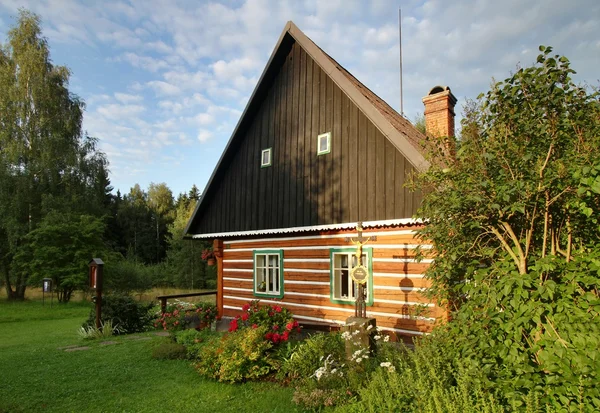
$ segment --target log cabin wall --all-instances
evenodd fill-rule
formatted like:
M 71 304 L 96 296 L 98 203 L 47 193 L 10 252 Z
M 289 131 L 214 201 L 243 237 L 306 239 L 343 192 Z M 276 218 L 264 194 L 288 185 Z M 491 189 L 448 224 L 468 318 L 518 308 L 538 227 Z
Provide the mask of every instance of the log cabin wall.
M 223 240 L 223 313 L 227 318 L 239 315 L 244 304 L 259 298 L 261 303 L 277 303 L 291 311 L 299 322 L 307 324 L 316 323 L 327 323 L 333 326 L 343 324 L 347 318 L 354 315 L 354 305 L 333 303 L 330 296 L 330 253 L 332 248 L 356 248 L 347 238 L 357 236 L 356 231 L 346 230 L 291 234 L 283 234 L 279 236 L 261 236 L 253 238 Z M 376 318 L 378 327 L 395 332 L 404 339 L 430 332 L 436 320 L 445 317 L 444 310 L 423 296 L 423 290 L 429 287 L 429 282 L 422 276 L 432 259 L 426 259 L 418 264 L 415 260 L 415 249 L 419 241 L 415 237 L 415 225 L 365 229 L 363 233 L 365 237 L 376 235 L 378 240 L 369 242 L 364 248 L 372 248 L 373 304 L 367 307 L 367 316 Z M 283 250 L 283 298 L 263 298 L 254 296 L 254 251 Z

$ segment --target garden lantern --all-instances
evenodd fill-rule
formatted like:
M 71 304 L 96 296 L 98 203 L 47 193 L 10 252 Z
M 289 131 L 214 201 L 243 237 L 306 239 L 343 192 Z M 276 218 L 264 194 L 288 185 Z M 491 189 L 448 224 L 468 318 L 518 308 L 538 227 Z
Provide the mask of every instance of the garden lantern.
M 52 279 L 50 278 L 44 278 L 42 281 L 43 302 L 43 307 L 45 304 L 45 293 L 50 293 L 52 294 Z M 53 296 L 54 295 L 51 295 L 51 305 L 52 307 Z

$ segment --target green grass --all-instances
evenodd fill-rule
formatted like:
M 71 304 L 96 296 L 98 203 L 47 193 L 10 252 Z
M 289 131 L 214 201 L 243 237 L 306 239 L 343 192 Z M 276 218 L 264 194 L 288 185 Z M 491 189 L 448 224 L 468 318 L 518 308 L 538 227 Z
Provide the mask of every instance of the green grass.
M 229 385 L 203 379 L 196 372 L 187 360 L 156 360 L 151 357 L 152 348 L 167 338 L 156 336 L 153 332 L 113 338 L 119 344 L 101 347 L 100 341 L 81 340 L 76 330 L 89 314 L 90 303 L 76 303 L 41 307 L 41 302 L 10 303 L 2 299 L 0 306 L 0 412 L 136 412 L 160 412 L 165 411 L 188 412 L 288 412 L 299 411 L 291 400 L 293 390 L 270 383 L 248 383 L 240 385 Z M 70 345 L 90 346 L 91 350 L 70 352 L 58 349 Z M 138 340 L 134 337 L 151 339 Z

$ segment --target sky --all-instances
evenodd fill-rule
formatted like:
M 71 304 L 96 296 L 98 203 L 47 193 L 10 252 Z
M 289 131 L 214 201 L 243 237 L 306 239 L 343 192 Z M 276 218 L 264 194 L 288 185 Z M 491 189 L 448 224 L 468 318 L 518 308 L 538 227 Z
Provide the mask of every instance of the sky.
M 86 102 L 84 129 L 99 140 L 99 146 L 110 162 L 110 177 L 113 187 L 126 194 L 135 183 L 146 189 L 150 183 L 166 182 L 175 194 L 187 192 L 194 183 L 203 190 L 260 76 L 287 21 L 291 20 L 309 37 L 360 80 L 397 110 L 400 106 L 398 9 L 402 7 L 402 35 L 404 115 L 412 121 L 423 112 L 422 98 L 435 85 L 448 85 L 458 100 L 456 111 L 459 118 L 465 102 L 488 90 L 493 79 L 504 80 L 519 66 L 534 64 L 540 44 L 554 47 L 555 52 L 568 57 L 577 73 L 574 80 L 594 86 L 600 85 L 600 1 L 596 0 L 414 0 L 223 0 L 219 1 L 153 0 L 115 0 L 93 1 L 57 0 L 0 0 L 0 43 L 4 42 L 21 6 L 40 15 L 54 65 L 66 65 L 72 72 L 69 88 Z

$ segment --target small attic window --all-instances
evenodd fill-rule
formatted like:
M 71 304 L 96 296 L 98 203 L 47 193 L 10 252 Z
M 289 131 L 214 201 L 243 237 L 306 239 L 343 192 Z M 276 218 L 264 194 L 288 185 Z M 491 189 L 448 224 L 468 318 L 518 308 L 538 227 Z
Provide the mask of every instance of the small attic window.
M 323 155 L 331 152 L 331 132 L 328 132 L 318 135 L 317 150 L 317 155 Z
M 271 166 L 272 163 L 271 158 L 272 148 L 268 148 L 261 151 L 261 168 Z

